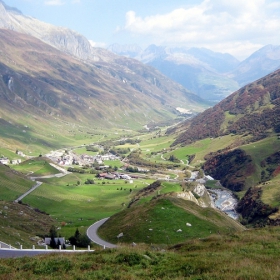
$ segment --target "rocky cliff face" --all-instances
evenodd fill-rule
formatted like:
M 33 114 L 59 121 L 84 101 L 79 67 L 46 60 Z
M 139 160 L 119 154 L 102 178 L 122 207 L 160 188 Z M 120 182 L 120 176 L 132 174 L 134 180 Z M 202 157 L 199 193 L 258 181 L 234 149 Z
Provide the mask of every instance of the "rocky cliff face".
M 75 56 L 79 58 L 84 60 L 89 59 L 92 55 L 92 48 L 89 42 L 86 38 L 79 34 L 67 28 L 57 27 L 47 23 L 42 22 L 34 18 L 26 16 L 16 9 L 8 6 L 1 1 L 0 4 L 0 28 L 10 29 L 15 31 L 33 36 L 54 47 L 62 51 Z

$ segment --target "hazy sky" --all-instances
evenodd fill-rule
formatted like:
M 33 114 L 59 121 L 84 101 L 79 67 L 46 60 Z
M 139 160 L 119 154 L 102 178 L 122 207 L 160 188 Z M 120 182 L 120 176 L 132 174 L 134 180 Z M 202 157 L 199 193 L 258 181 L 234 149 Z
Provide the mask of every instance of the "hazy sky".
M 144 48 L 151 44 L 170 46 L 204 47 L 221 52 L 228 52 L 240 59 L 244 59 L 258 49 L 267 44 L 280 45 L 280 0 L 161 0 L 3 0 L 7 5 L 18 8 L 24 14 L 52 24 L 70 28 L 82 34 L 99 46 L 106 47 L 113 43 L 126 44 L 136 44 Z

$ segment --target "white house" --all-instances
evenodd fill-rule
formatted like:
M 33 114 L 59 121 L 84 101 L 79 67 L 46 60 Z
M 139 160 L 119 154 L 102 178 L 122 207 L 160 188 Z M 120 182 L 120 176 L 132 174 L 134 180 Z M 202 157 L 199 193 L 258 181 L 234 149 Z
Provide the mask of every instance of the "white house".
M 9 164 L 10 162 L 11 161 L 7 158 L 5 157 L 1 157 L 3 158 L 0 158 L 0 163 L 5 164 Z

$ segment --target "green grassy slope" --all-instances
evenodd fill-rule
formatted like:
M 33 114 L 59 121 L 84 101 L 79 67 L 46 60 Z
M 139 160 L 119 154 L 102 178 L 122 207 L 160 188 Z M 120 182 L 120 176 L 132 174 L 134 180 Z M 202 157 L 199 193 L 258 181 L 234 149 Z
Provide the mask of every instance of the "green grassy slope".
M 101 237 L 113 243 L 122 242 L 129 243 L 133 242 L 140 243 L 171 244 L 179 243 L 191 238 L 203 238 L 213 233 L 230 233 L 244 229 L 241 225 L 225 215 L 211 208 L 201 208 L 192 202 L 166 196 L 146 203 L 141 203 L 124 210 L 111 217 L 98 231 Z M 117 234 L 124 233 L 124 236 L 118 239 Z M 187 223 L 193 226 L 186 226 Z
M 132 184 L 127 184 L 124 180 L 110 181 L 100 181 L 91 174 L 81 174 L 73 173 L 61 178 L 44 179 L 42 185 L 29 195 L 23 199 L 23 202 L 45 211 L 60 222 L 65 222 L 66 226 L 61 229 L 61 234 L 67 236 L 71 236 L 77 227 L 88 227 L 96 221 L 103 218 L 108 217 L 122 210 L 129 202 L 136 191 L 146 186 L 146 183 L 136 179 Z M 93 179 L 96 184 L 84 184 L 88 178 Z
M 4 242 L 13 246 L 17 248 L 21 245 L 25 248 L 32 248 L 32 245 L 37 245 L 37 241 L 39 240 L 34 237 L 47 235 L 52 225 L 56 225 L 57 221 L 54 220 L 49 216 L 36 211 L 29 207 L 21 204 L 4 201 L 0 201 L 0 241 Z
M 75 279 L 115 279 L 126 280 L 149 279 L 162 280 L 173 279 L 177 280 L 190 279 L 194 280 L 203 279 L 208 280 L 212 279 L 221 280 L 229 279 L 236 280 L 246 279 L 263 280 L 274 280 L 279 278 L 280 270 L 279 266 L 280 250 L 279 240 L 280 236 L 280 228 L 253 230 L 227 235 L 213 235 L 207 238 L 190 240 L 185 243 L 169 248 L 157 246 L 145 246 L 127 247 L 111 250 L 102 250 L 91 253 L 77 254 L 56 254 L 40 256 L 31 258 L 7 259 L 1 260 L 0 279 L 59 279 L 66 278 L 70 280 Z
M 177 280 L 190 279 L 209 279 L 223 280 L 227 279 L 238 280 L 244 279 L 265 280 L 274 280 L 279 278 L 280 270 L 279 266 L 280 250 L 279 240 L 280 236 L 280 228 L 247 231 L 228 235 L 214 235 L 207 238 L 190 240 L 182 244 L 162 250 L 161 246 L 127 247 L 111 250 L 102 250 L 91 253 L 77 254 L 57 254 L 45 255 L 31 258 L 7 259 L 2 259 L 0 269 L 0 279 L 59 279 L 66 278 L 70 280 L 75 279 L 119 279 L 124 280 L 149 279 L 162 280 L 173 279 Z
M 25 176 L 18 172 L 4 165 L 0 164 L 0 200 L 5 200 L 9 201 L 14 200 L 22 194 L 24 193 L 32 187 L 35 183 L 32 181 L 26 178 Z

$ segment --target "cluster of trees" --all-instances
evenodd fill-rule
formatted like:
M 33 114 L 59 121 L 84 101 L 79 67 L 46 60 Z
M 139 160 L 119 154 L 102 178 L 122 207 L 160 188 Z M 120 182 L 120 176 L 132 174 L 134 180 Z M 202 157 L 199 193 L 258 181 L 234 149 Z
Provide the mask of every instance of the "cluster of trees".
M 59 248 L 61 245 L 63 249 L 67 248 L 65 246 L 65 244 L 61 244 L 56 228 L 54 225 L 52 225 L 49 231 L 49 237 L 51 238 L 50 243 L 50 247 L 54 249 L 59 249 Z M 57 238 L 57 243 L 56 241 Z
M 75 234 L 69 238 L 69 242 L 73 245 L 83 248 L 89 247 L 87 246 L 91 244 L 91 241 L 86 234 L 81 234 L 78 229 L 76 229 Z
M 85 182 L 85 184 L 95 184 L 94 180 L 92 179 L 87 179 Z
M 128 143 L 129 144 L 135 145 L 136 144 L 141 142 L 141 140 L 139 139 L 128 139 L 130 138 L 123 140 L 119 141 L 119 145 L 124 145 Z
M 83 174 L 87 172 L 83 169 L 72 167 L 70 167 L 66 170 L 70 172 Z
M 110 153 L 112 153 L 114 155 L 118 156 L 122 155 L 127 154 L 131 151 L 130 150 L 129 148 L 112 148 L 110 149 Z
M 276 152 L 265 159 L 261 162 L 261 166 L 263 169 L 261 173 L 261 181 L 264 182 L 271 179 L 273 176 L 276 169 L 279 168 L 280 160 L 280 152 Z
M 97 171 L 89 167 L 78 168 L 72 167 L 68 167 L 67 171 L 74 173 L 78 173 L 83 174 L 88 173 L 92 174 L 96 174 L 97 172 Z
M 99 149 L 95 146 L 86 146 L 86 150 L 88 151 L 95 152 L 99 152 Z
M 176 156 L 172 154 L 173 155 L 169 155 L 171 156 L 168 158 L 169 161 L 179 163 L 180 161 Z
M 135 173 L 139 172 L 139 171 L 137 167 L 129 166 L 127 168 L 126 166 L 126 171 L 133 173 Z

